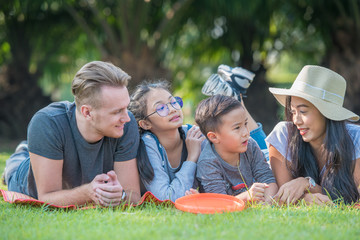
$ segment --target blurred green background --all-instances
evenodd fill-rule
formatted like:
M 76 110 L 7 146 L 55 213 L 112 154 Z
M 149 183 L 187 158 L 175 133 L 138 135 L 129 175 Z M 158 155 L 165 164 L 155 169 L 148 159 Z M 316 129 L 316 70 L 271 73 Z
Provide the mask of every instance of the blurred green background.
M 265 132 L 268 133 L 282 117 L 282 110 L 268 91 L 269 86 L 289 86 L 303 66 L 309 64 L 316 64 L 328 67 L 344 76 L 348 84 L 345 106 L 358 114 L 360 113 L 360 0 L 354 0 L 271 0 L 226 0 L 66 0 L 0 0 L 0 144 L 5 145 L 26 137 L 27 124 L 35 112 L 52 101 L 66 100 L 73 101 L 70 89 L 72 78 L 85 62 L 96 60 L 110 61 L 121 68 L 132 76 L 129 88 L 130 92 L 142 80 L 166 79 L 172 82 L 173 91 L 184 98 L 186 121 L 192 123 L 194 111 L 198 102 L 205 97 L 201 93 L 201 87 L 209 76 L 216 71 L 218 65 L 240 66 L 257 74 L 248 92 L 248 97 L 245 101 L 247 108 L 256 120 L 263 123 Z

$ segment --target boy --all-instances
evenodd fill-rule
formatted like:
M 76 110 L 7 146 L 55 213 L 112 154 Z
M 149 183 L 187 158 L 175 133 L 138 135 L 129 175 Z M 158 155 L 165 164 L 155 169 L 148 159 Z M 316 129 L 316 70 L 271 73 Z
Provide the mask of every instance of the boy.
M 232 97 L 220 95 L 216 95 L 202 101 L 198 106 L 196 111 L 195 120 L 203 134 L 207 137 L 208 141 L 205 145 L 198 160 L 196 176 L 200 182 L 204 192 L 219 193 L 233 195 L 245 201 L 264 202 L 271 203 L 271 196 L 275 195 L 278 189 L 275 179 L 272 172 L 267 163 L 263 154 L 255 141 L 251 138 L 247 125 L 247 119 L 244 108 L 240 102 Z

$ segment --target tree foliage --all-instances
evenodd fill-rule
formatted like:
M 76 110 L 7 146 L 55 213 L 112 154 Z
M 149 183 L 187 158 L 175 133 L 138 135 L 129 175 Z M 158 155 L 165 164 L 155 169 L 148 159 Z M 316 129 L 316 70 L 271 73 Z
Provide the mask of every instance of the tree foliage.
M 0 136 L 11 138 L 25 137 L 27 124 L 34 113 L 40 108 L 50 103 L 51 99 L 43 94 L 43 92 L 39 85 L 39 79 L 43 74 L 45 69 L 50 67 L 54 71 L 56 70 L 55 65 L 61 70 L 58 66 L 63 65 L 66 60 L 61 61 L 61 56 L 65 55 L 68 51 L 69 43 L 74 41 L 72 30 L 69 26 L 73 25 L 67 13 L 61 10 L 59 3 L 55 1 L 43 1 L 18 0 L 14 1 L 2 1 L 0 4 L 0 26 L 1 30 L 0 41 L 0 54 L 1 58 L 0 81 Z
M 277 120 L 277 116 L 268 114 L 262 109 L 258 108 L 259 102 L 270 111 L 276 112 L 276 103 L 274 99 L 268 91 L 268 85 L 265 78 L 266 68 L 265 63 L 268 55 L 274 47 L 273 42 L 277 35 L 277 32 L 271 32 L 270 27 L 273 14 L 279 1 L 204 1 L 199 0 L 193 3 L 191 8 L 188 13 L 189 20 L 182 32 L 174 36 L 175 40 L 169 49 L 176 49 L 168 54 L 166 61 L 170 69 L 177 73 L 175 77 L 177 87 L 181 88 L 182 95 L 192 95 L 188 97 L 193 98 L 194 103 L 198 102 L 199 98 L 204 98 L 200 93 L 202 85 L 211 73 L 216 73 L 218 64 L 227 64 L 234 67 L 239 66 L 243 67 L 256 73 L 256 77 L 248 92 L 249 98 L 245 100 L 248 108 L 257 120 L 263 122 L 267 131 L 269 131 Z M 208 14 L 196 14 L 204 11 Z
M 345 100 L 345 106 L 360 115 L 360 103 L 358 99 L 360 95 L 360 43 L 360 1 L 356 0 L 333 0 L 329 1 L 321 0 L 316 1 L 306 0 L 295 0 L 289 2 L 285 0 L 278 14 L 282 14 L 284 21 L 280 28 L 286 33 L 282 35 L 282 41 L 286 46 L 285 50 L 291 53 L 298 58 L 303 56 L 305 64 L 313 63 L 322 65 L 331 69 L 342 75 L 347 81 L 347 94 Z
M 122 68 L 132 76 L 130 87 L 134 86 L 144 79 L 152 78 L 169 78 L 170 74 L 161 64 L 163 59 L 160 48 L 165 40 L 178 31 L 186 19 L 184 16 L 193 0 L 164 0 L 142 1 L 121 0 L 121 1 L 106 0 L 102 1 L 92 0 L 82 0 L 80 1 L 69 1 L 65 2 L 65 6 L 68 12 L 87 35 L 89 39 L 100 53 L 102 60 L 110 61 Z
M 256 77 L 248 92 L 247 107 L 256 119 L 264 123 L 267 132 L 272 128 L 278 119 L 275 113 L 277 105 L 268 91 L 267 70 L 279 61 L 284 54 L 298 64 L 287 64 L 291 72 L 298 72 L 301 65 L 308 64 L 319 64 L 327 66 L 343 75 L 348 80 L 348 96 L 345 100 L 346 106 L 359 114 L 360 104 L 356 99 L 360 94 L 360 62 L 359 57 L 360 13 L 358 0 L 322 0 L 314 1 L 306 0 L 276 1 L 257 0 L 253 1 L 237 0 L 146 0 L 142 1 L 122 0 L 19 0 L 9 1 L 1 0 L 0 8 L 0 135 L 4 137 L 23 137 L 26 132 L 26 126 L 34 112 L 51 101 L 49 94 L 57 90 L 64 80 L 68 86 L 75 71 L 87 61 L 100 59 L 113 62 L 131 75 L 130 89 L 145 79 L 165 78 L 169 80 L 175 79 L 174 86 L 194 107 L 202 97 L 200 90 L 209 75 L 216 72 L 218 65 L 223 63 L 232 66 L 241 66 L 256 73 Z

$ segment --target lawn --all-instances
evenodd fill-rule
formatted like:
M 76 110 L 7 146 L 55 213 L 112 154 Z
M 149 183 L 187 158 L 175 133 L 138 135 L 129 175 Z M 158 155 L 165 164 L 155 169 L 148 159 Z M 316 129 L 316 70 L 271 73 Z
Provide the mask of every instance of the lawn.
M 360 210 L 344 207 L 309 207 L 305 206 L 297 207 L 285 207 L 253 206 L 241 212 L 209 215 L 198 215 L 182 212 L 172 207 L 163 207 L 147 204 L 139 208 L 131 208 L 124 211 L 120 208 L 83 210 L 74 211 L 54 210 L 9 204 L 0 199 L 0 239 L 142 239 L 269 239 L 360 239 Z M 0 164 L 1 170 L 5 165 L 5 161 L 9 156 L 10 152 L 0 152 Z

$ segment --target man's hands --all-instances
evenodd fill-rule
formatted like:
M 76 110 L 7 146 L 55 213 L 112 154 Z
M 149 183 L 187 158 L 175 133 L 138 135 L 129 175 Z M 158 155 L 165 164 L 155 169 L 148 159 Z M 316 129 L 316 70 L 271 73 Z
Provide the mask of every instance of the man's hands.
M 114 171 L 110 171 L 106 174 L 97 175 L 94 179 L 89 185 L 89 195 L 92 200 L 97 204 L 104 206 L 116 206 L 120 204 L 122 200 L 123 194 L 125 193 L 117 178 L 117 176 Z

